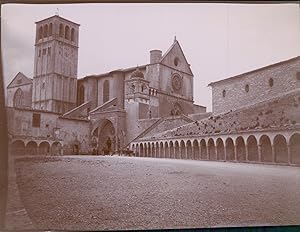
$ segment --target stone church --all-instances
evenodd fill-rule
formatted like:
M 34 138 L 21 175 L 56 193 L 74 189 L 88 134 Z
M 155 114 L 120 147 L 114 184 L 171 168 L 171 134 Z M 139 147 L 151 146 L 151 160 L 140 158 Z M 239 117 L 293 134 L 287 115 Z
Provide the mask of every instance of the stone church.
M 7 107 L 9 134 L 11 148 L 15 154 L 104 154 L 111 153 L 125 149 L 135 139 L 155 127 L 170 129 L 203 118 L 207 117 L 206 107 L 194 104 L 193 95 L 193 74 L 190 66 L 179 43 L 175 38 L 169 49 L 164 53 L 159 50 L 150 50 L 149 63 L 141 66 L 118 69 L 107 73 L 77 78 L 78 62 L 79 24 L 56 15 L 36 22 L 36 31 L 34 65 L 33 78 L 27 77 L 20 71 L 7 87 Z

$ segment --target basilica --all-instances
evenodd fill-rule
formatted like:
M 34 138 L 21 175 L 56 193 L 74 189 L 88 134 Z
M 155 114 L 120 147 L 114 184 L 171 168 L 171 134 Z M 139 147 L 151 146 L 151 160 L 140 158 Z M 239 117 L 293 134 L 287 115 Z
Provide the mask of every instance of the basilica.
M 193 97 L 194 76 L 183 50 L 176 38 L 166 52 L 156 49 L 150 51 L 148 64 L 135 67 L 123 68 L 100 74 L 81 77 L 77 77 L 78 57 L 79 24 L 56 15 L 36 22 L 36 31 L 34 65 L 34 73 L 32 79 L 19 72 L 7 87 L 7 95 L 6 104 L 11 154 L 20 155 L 68 155 L 87 154 L 92 155 L 119 154 L 129 150 L 134 156 L 146 157 L 189 159 L 280 164 L 291 165 L 300 165 L 300 57 L 296 57 L 242 74 L 211 83 L 213 104 L 211 112 L 206 112 L 206 107 L 195 104 Z

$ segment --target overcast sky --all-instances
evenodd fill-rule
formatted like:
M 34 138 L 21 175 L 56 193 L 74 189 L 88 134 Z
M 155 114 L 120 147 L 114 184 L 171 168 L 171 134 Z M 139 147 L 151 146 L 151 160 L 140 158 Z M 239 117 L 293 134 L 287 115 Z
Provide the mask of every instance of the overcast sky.
M 211 90 L 207 85 L 212 82 L 278 62 L 300 55 L 300 16 L 299 5 L 295 4 L 262 5 L 236 4 L 188 4 L 84 4 L 62 5 L 32 5 L 10 4 L 2 6 L 1 33 L 5 87 L 19 71 L 32 78 L 33 73 L 35 22 L 54 15 L 58 11 L 60 16 L 80 24 L 79 47 L 78 78 L 91 74 L 98 74 L 120 68 L 125 68 L 149 63 L 149 51 L 153 49 L 160 49 L 164 52 L 172 45 L 175 34 L 183 50 L 194 74 L 194 97 L 195 103 L 207 106 L 209 111 L 211 110 Z

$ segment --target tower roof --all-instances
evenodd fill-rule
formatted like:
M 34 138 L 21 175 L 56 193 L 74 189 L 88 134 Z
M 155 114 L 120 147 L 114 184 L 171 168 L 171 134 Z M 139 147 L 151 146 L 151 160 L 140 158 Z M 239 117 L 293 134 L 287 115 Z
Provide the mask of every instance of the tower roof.
M 80 26 L 80 24 L 74 22 L 64 18 L 58 15 L 54 15 L 54 16 L 49 17 L 45 19 L 43 19 L 39 21 L 35 22 L 36 24 L 40 23 L 44 21 L 48 21 L 50 19 L 55 18 L 65 21 L 69 23 L 76 24 L 74 25 Z

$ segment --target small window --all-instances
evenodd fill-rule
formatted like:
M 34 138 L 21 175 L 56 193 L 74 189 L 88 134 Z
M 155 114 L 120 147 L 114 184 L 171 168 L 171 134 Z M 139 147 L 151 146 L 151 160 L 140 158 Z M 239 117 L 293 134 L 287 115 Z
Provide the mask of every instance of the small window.
M 40 118 L 41 115 L 36 113 L 33 113 L 32 120 L 32 126 L 35 127 L 40 127 L 41 116 Z
M 40 58 L 41 54 L 41 49 L 39 49 L 39 53 L 38 55 Z
M 300 82 L 300 72 L 297 72 L 296 76 L 297 80 L 299 80 Z
M 177 66 L 178 66 L 179 62 L 179 58 L 177 56 L 174 60 L 174 65 Z
M 273 78 L 270 78 L 269 81 L 269 85 L 271 88 L 274 84 L 274 82 Z
M 222 95 L 224 98 L 226 95 L 226 90 L 223 90 Z
M 51 53 L 51 47 L 48 47 L 48 54 L 50 57 Z
M 249 85 L 247 83 L 245 86 L 245 91 L 248 92 L 249 92 Z

